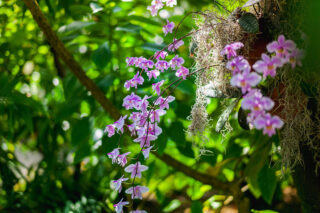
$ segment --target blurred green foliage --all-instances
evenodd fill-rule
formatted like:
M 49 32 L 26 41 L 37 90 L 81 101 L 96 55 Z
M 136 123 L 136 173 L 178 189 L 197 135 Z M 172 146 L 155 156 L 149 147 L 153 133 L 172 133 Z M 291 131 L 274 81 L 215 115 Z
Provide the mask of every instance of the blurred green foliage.
M 122 176 L 122 169 L 111 164 L 105 155 L 120 144 L 122 148 L 136 154 L 139 150 L 138 145 L 132 142 L 128 136 L 107 138 L 103 131 L 105 125 L 114 121 L 101 107 L 55 54 L 22 1 L 2 1 L 0 3 L 0 178 L 0 212 L 113 212 L 113 204 L 120 199 L 118 195 L 110 189 L 110 181 Z M 172 35 L 163 38 L 161 26 L 165 24 L 165 20 L 158 17 L 152 18 L 146 10 L 149 1 L 90 0 L 40 0 L 39 4 L 53 28 L 67 47 L 89 76 L 123 114 L 127 113 L 122 107 L 122 100 L 128 93 L 123 87 L 123 83 L 134 75 L 134 71 L 126 67 L 125 58 L 131 56 L 150 56 L 172 40 Z M 277 136 L 269 139 L 258 132 L 241 131 L 233 112 L 229 120 L 235 130 L 223 137 L 212 129 L 207 134 L 208 140 L 205 146 L 209 152 L 199 157 L 199 142 L 184 134 L 190 122 L 186 119 L 194 102 L 196 88 L 192 79 L 180 84 L 173 93 L 177 100 L 162 121 L 163 133 L 156 143 L 156 148 L 159 154 L 166 153 L 187 165 L 202 172 L 210 174 L 225 182 L 241 180 L 246 191 L 245 195 L 250 199 L 252 209 L 286 209 L 282 199 L 282 190 L 293 184 L 290 177 L 281 177 L 280 165 L 275 163 L 280 157 L 276 151 L 279 144 Z M 143 203 L 137 203 L 151 212 L 182 212 L 187 208 L 193 213 L 222 209 L 227 196 L 216 193 L 212 187 L 201 183 L 168 166 L 154 156 L 150 156 L 150 160 L 146 162 L 150 168 L 142 180 L 150 189 L 150 193 Z M 175 9 L 167 9 L 171 20 L 177 24 L 187 12 L 207 9 L 215 7 L 217 11 L 225 11 L 213 1 L 199 0 L 181 1 Z M 212 99 L 208 109 L 213 127 L 225 108 L 220 99 Z M 190 15 L 179 28 L 178 37 L 187 33 L 195 26 Z M 186 60 L 186 66 L 191 67 L 193 63 L 192 59 L 188 59 L 188 41 L 179 51 Z M 150 92 L 151 81 L 146 83 L 136 91 L 141 95 Z M 232 11 L 241 3 L 221 2 Z M 170 81 L 175 79 L 174 73 L 165 73 L 161 78 Z

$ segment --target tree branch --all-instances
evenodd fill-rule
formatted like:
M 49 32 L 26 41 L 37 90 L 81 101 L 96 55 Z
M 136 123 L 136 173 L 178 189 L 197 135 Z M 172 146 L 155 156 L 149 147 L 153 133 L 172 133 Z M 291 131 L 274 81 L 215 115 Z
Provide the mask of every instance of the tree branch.
M 113 105 L 111 101 L 107 99 L 101 89 L 87 76 L 82 68 L 79 64 L 73 57 L 69 51 L 66 48 L 55 32 L 53 31 L 46 18 L 42 12 L 36 0 L 23 0 L 26 5 L 30 11 L 34 19 L 45 35 L 49 43 L 56 53 L 65 63 L 70 69 L 70 70 L 79 80 L 91 93 L 95 99 L 99 102 L 106 112 L 108 112 L 116 121 L 121 115 L 119 110 Z

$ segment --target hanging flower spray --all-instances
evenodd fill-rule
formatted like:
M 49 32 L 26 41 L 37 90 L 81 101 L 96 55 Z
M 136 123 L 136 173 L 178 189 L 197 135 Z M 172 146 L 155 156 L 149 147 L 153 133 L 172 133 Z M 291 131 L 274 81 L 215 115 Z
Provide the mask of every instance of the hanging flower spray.
M 128 91 L 132 88 L 136 89 L 145 82 L 146 76 L 149 81 L 153 79 L 157 81 L 160 74 L 170 69 L 175 71 L 175 74 L 178 79 L 165 88 L 166 81 L 162 80 L 152 84 L 152 89 L 154 92 L 154 96 L 147 96 L 141 97 L 133 92 L 123 99 L 123 107 L 127 110 L 131 110 L 129 118 L 127 115 L 120 117 L 120 119 L 112 124 L 106 126 L 105 131 L 110 138 L 116 133 L 124 134 L 125 127 L 133 138 L 133 141 L 139 143 L 141 150 L 134 162 L 127 166 L 127 157 L 131 152 L 121 153 L 120 147 L 116 148 L 106 155 L 111 159 L 113 164 L 118 164 L 123 167 L 125 172 L 130 174 L 132 181 L 131 187 L 124 191 L 131 196 L 132 200 L 137 199 L 142 199 L 142 194 L 150 190 L 145 186 L 135 184 L 136 179 L 142 177 L 142 173 L 146 171 L 148 167 L 140 163 L 141 157 L 148 159 L 154 143 L 162 132 L 162 128 L 158 126 L 162 116 L 164 116 L 170 107 L 170 103 L 176 99 L 171 95 L 169 88 L 178 82 L 180 82 L 195 73 L 202 69 L 190 73 L 188 68 L 184 67 L 184 59 L 177 54 L 170 60 L 165 60 L 169 54 L 164 50 L 166 49 L 170 52 L 175 52 L 180 46 L 184 45 L 182 38 L 178 39 L 174 38 L 172 43 L 162 50 L 155 53 L 151 58 L 147 59 L 143 57 L 128 57 L 126 60 L 127 66 L 132 66 L 139 69 L 132 79 L 125 81 L 124 86 Z M 244 110 L 249 110 L 247 121 L 257 129 L 263 129 L 263 133 L 271 136 L 276 133 L 276 129 L 280 129 L 283 125 L 283 121 L 278 116 L 274 116 L 269 113 L 274 106 L 274 102 L 269 97 L 263 96 L 261 91 L 257 87 L 261 81 L 269 76 L 274 78 L 277 69 L 287 64 L 291 64 L 293 69 L 296 65 L 301 65 L 302 51 L 297 48 L 293 41 L 286 40 L 282 34 L 277 40 L 270 43 L 267 47 L 269 54 L 262 54 L 261 59 L 251 67 L 246 59 L 242 56 L 237 56 L 237 50 L 243 47 L 242 42 L 236 42 L 226 45 L 221 51 L 221 55 L 225 55 L 228 60 L 226 67 L 232 72 L 231 85 L 239 88 L 242 92 L 243 98 L 241 106 Z M 154 17 L 164 5 L 172 7 L 177 4 L 176 0 L 153 0 L 148 9 Z M 122 184 L 130 179 L 123 175 L 117 180 L 112 180 L 112 187 L 119 193 L 122 191 Z M 114 205 L 115 211 L 118 213 L 123 213 L 123 207 L 131 203 L 122 199 Z M 165 36 L 173 31 L 175 24 L 166 19 L 166 24 L 162 29 Z M 130 213 L 147 213 L 143 210 L 134 210 Z

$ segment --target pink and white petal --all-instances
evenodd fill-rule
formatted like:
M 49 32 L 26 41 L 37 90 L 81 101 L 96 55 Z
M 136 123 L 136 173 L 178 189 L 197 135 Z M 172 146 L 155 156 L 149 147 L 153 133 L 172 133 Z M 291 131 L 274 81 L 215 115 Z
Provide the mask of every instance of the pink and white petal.
M 263 116 L 259 116 L 261 117 L 256 118 L 253 123 L 256 129 L 261 129 L 265 127 L 266 126 L 266 122 L 264 117 Z
M 230 81 L 231 85 L 235 87 L 238 87 L 240 80 L 242 79 L 240 74 L 237 74 L 233 76 Z
M 261 80 L 261 76 L 258 74 L 254 72 L 253 72 L 249 74 L 246 79 L 248 83 L 252 86 L 256 86 Z
M 145 171 L 149 168 L 147 166 L 141 165 L 139 167 L 140 172 L 141 171 Z
M 136 165 L 134 164 L 129 164 L 131 165 L 127 166 L 124 170 L 129 173 L 129 172 L 133 172 L 131 171 L 135 170 Z
M 274 101 L 271 99 L 267 97 L 263 97 L 262 100 L 263 105 L 265 109 L 265 110 L 269 110 L 273 108 L 274 104 Z
M 275 134 L 275 129 L 271 128 L 271 129 L 264 128 L 263 133 L 264 134 L 266 134 L 270 137 Z
M 272 42 L 267 45 L 267 49 L 269 53 L 275 52 L 276 51 L 278 46 L 278 42 L 274 41 Z
M 281 128 L 283 126 L 284 122 L 277 116 L 273 116 L 271 119 L 272 126 L 276 128 Z
M 260 73 L 262 73 L 267 69 L 267 65 L 264 61 L 260 60 L 258 61 L 253 65 L 253 69 Z
M 281 45 L 283 45 L 285 41 L 285 39 L 284 35 L 279 35 L 278 39 L 278 43 Z
M 296 44 L 291 40 L 286 40 L 288 41 L 285 41 L 284 45 L 283 43 L 284 48 L 290 50 L 294 50 L 296 48 Z
M 263 60 L 264 61 L 268 63 L 271 61 L 269 56 L 267 54 L 263 53 L 261 56 L 261 57 Z
M 244 46 L 243 43 L 239 42 L 235 42 L 229 45 L 234 49 L 238 49 L 243 47 Z
M 149 191 L 149 188 L 144 186 L 141 186 L 140 189 L 141 193 L 144 193 Z
M 125 193 L 130 194 L 134 193 L 133 192 L 133 187 L 128 188 L 125 192 Z
M 282 61 L 281 58 L 280 58 L 276 56 L 275 56 L 271 58 L 271 63 L 275 64 L 277 67 L 281 66 L 282 65 Z
M 241 108 L 245 110 L 251 109 L 254 103 L 254 100 L 251 98 L 244 98 L 241 103 Z

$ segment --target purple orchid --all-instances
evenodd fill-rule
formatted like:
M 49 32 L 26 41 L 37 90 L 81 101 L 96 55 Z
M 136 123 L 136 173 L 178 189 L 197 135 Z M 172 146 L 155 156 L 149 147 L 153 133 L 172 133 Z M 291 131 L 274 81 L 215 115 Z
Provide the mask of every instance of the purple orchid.
M 274 102 L 268 97 L 264 97 L 258 89 L 252 89 L 243 99 L 241 105 L 242 109 L 247 110 L 251 110 L 251 118 L 252 116 L 256 117 L 260 115 L 264 114 L 265 111 L 268 111 L 272 109 L 274 105 Z
M 124 199 L 122 198 L 119 203 L 115 204 L 114 205 L 114 206 L 116 213 L 123 213 L 123 206 L 130 204 L 128 203 L 130 202 L 124 201 L 126 202 L 121 201 Z
M 135 87 L 137 90 L 137 85 L 142 85 L 144 83 L 144 79 L 143 78 L 139 73 L 138 71 L 135 76 L 131 79 L 125 82 L 124 86 L 128 91 L 130 88 L 131 87 Z
M 175 97 L 171 96 L 169 96 L 165 98 L 164 98 L 160 96 L 155 102 L 155 105 L 159 105 L 160 109 L 169 109 L 169 103 L 175 100 Z
M 294 68 L 297 66 L 295 65 L 302 66 L 301 60 L 304 56 L 304 52 L 303 50 L 295 49 L 293 51 L 288 54 L 287 55 L 287 60 L 291 65 L 292 68 Z
M 232 75 L 235 75 L 241 72 L 242 71 L 249 72 L 250 70 L 250 66 L 248 61 L 242 56 L 237 56 L 232 60 L 227 63 L 226 67 L 231 71 L 232 71 Z
M 263 134 L 268 134 L 270 137 L 276 133 L 275 130 L 276 129 L 280 129 L 283 125 L 284 124 L 282 120 L 277 116 L 272 116 L 268 113 L 263 116 L 259 116 L 259 117 L 255 119 L 254 124 L 255 128 L 259 129 L 263 129 Z
M 173 43 L 168 46 L 168 50 L 172 52 L 173 52 L 178 49 L 178 48 L 184 44 L 185 43 L 181 40 L 178 40 L 174 38 L 174 39 Z
M 154 111 L 150 113 L 150 120 L 152 123 L 156 121 L 159 122 L 160 122 L 160 116 L 165 115 L 166 113 L 166 111 L 162 109 L 158 109 L 154 110 Z
M 221 56 L 227 55 L 227 59 L 231 59 L 229 58 L 233 57 L 237 56 L 236 50 L 237 50 L 243 47 L 244 46 L 243 43 L 239 42 L 236 42 L 229 44 L 224 47 L 220 54 L 223 55 Z
M 183 80 L 184 78 L 184 81 L 189 74 L 189 69 L 186 68 L 182 66 L 177 70 L 178 71 L 174 74 L 178 77 L 182 77 Z
M 138 110 L 139 110 L 140 106 L 141 99 L 140 97 L 136 95 L 132 92 L 131 95 L 126 96 L 123 100 L 123 105 L 121 106 L 124 106 L 128 111 L 128 109 L 132 109 L 134 108 Z
M 144 64 L 146 60 L 147 62 L 147 59 L 141 56 L 142 57 L 136 58 L 135 63 L 134 65 L 139 68 L 141 68 L 143 66 L 143 62 Z
M 131 133 L 131 136 L 135 136 L 136 134 L 136 124 L 135 123 L 127 125 L 128 128 Z
M 245 72 L 243 73 L 239 73 L 235 75 L 232 77 L 230 82 L 232 86 L 238 87 L 241 88 L 243 94 L 244 94 L 248 91 L 250 91 L 252 87 L 256 86 L 261 80 L 261 76 L 254 72 Z
M 174 68 L 179 67 L 184 63 L 184 59 L 180 57 L 177 55 L 175 55 L 175 57 L 171 59 L 171 61 L 169 63 L 172 69 L 176 69 Z
M 149 157 L 150 152 L 153 147 L 154 146 L 150 146 L 150 147 L 143 149 L 142 152 L 145 159 L 148 159 Z
M 167 25 L 164 25 L 163 27 L 163 31 L 165 35 L 165 37 L 168 33 L 172 33 L 172 31 L 175 26 L 174 22 L 169 22 L 169 20 L 167 20 Z
M 118 159 L 117 159 L 119 166 L 120 164 L 123 168 L 127 163 L 127 158 L 126 157 L 132 152 L 126 152 L 128 153 L 124 153 L 120 155 L 118 155 Z
M 159 97 L 161 93 L 160 87 L 163 85 L 164 81 L 163 79 L 162 81 L 161 81 L 157 83 L 152 84 L 152 88 L 156 93 Z
M 160 70 L 162 73 L 165 69 L 166 71 L 169 67 L 169 63 L 167 61 L 163 60 L 158 60 L 155 65 L 156 69 Z
M 133 164 L 131 164 L 125 168 L 125 171 L 129 173 L 131 173 L 131 178 L 136 178 L 134 177 L 141 178 L 141 172 L 145 171 L 149 168 L 147 166 L 141 165 L 142 164 L 138 161 L 137 163 Z
M 135 139 L 134 142 L 138 142 L 140 143 L 140 147 L 142 148 L 145 147 L 149 147 L 150 145 L 150 141 L 153 141 L 157 139 L 157 136 L 149 134 L 147 135 L 149 136 L 143 135 Z
M 154 62 L 151 60 L 142 60 L 139 64 L 139 68 L 140 68 L 146 71 L 149 69 L 152 69 L 154 66 Z
M 156 16 L 158 12 L 159 8 L 158 10 L 157 5 L 153 4 L 149 6 L 148 5 L 147 10 L 149 10 L 150 11 L 152 16 Z
M 117 159 L 119 155 L 119 148 L 115 148 L 114 150 L 109 153 L 107 153 L 108 156 L 111 160 L 112 158 L 112 164 L 117 162 Z
M 112 188 L 120 193 L 122 190 L 122 182 L 129 180 L 127 179 L 129 178 L 124 178 L 124 176 L 123 176 L 117 180 L 113 180 L 112 183 Z
M 263 73 L 263 76 L 266 77 L 269 75 L 272 77 L 275 77 L 276 73 L 276 69 L 281 66 L 282 66 L 282 62 L 280 58 L 276 56 L 275 56 L 271 58 L 267 55 L 263 53 L 261 56 L 262 60 L 257 61 L 253 66 L 253 67 L 257 72 L 262 73 Z
M 155 53 L 155 57 L 157 60 L 164 59 L 165 59 L 168 54 L 166 51 L 159 51 Z
M 147 112 L 147 108 L 149 104 L 149 102 L 147 101 L 150 97 L 151 99 L 151 96 L 146 96 L 146 94 L 142 100 L 141 99 L 139 110 L 141 110 L 141 112 Z
M 127 118 L 127 115 L 123 116 L 121 116 L 115 123 L 114 121 L 114 125 L 118 132 L 119 130 L 122 134 L 123 132 L 123 127 L 125 123 L 125 119 Z
M 177 1 L 175 0 L 165 0 L 166 2 L 166 6 L 172 7 L 176 5 L 177 5 Z
M 115 127 L 112 123 L 111 125 L 107 125 L 105 129 L 104 128 L 104 132 L 108 132 L 108 137 L 112 137 L 115 133 Z
M 295 43 L 291 40 L 286 40 L 284 36 L 285 35 L 280 35 L 277 41 L 274 41 L 268 44 L 267 47 L 268 52 L 271 53 L 275 52 L 278 57 L 285 58 L 288 53 L 288 51 L 294 50 L 296 47 Z
M 136 186 L 131 187 L 125 191 L 128 194 L 132 194 L 131 198 L 134 199 L 142 199 L 142 193 L 144 193 L 148 191 L 149 189 L 147 187 L 138 185 Z
M 135 211 L 130 211 L 130 213 L 147 213 L 147 211 L 143 210 L 133 210 Z
M 152 5 L 155 5 L 157 9 L 160 9 L 164 7 L 162 6 L 164 6 L 162 2 L 164 1 L 162 0 L 153 0 L 152 3 Z
M 154 79 L 158 79 L 156 78 L 160 75 L 160 71 L 156 69 L 149 71 L 147 71 L 147 75 L 150 81 L 151 80 L 153 76 Z
M 157 137 L 158 136 L 162 133 L 162 129 L 159 127 L 157 123 L 152 124 L 150 123 L 149 123 L 145 126 L 148 126 L 148 128 L 145 127 L 140 129 L 138 132 L 138 135 L 141 136 L 148 134 L 148 135 L 152 135 Z
M 126 60 L 127 66 L 132 66 L 136 64 L 136 61 L 139 59 L 136 57 L 127 57 Z

